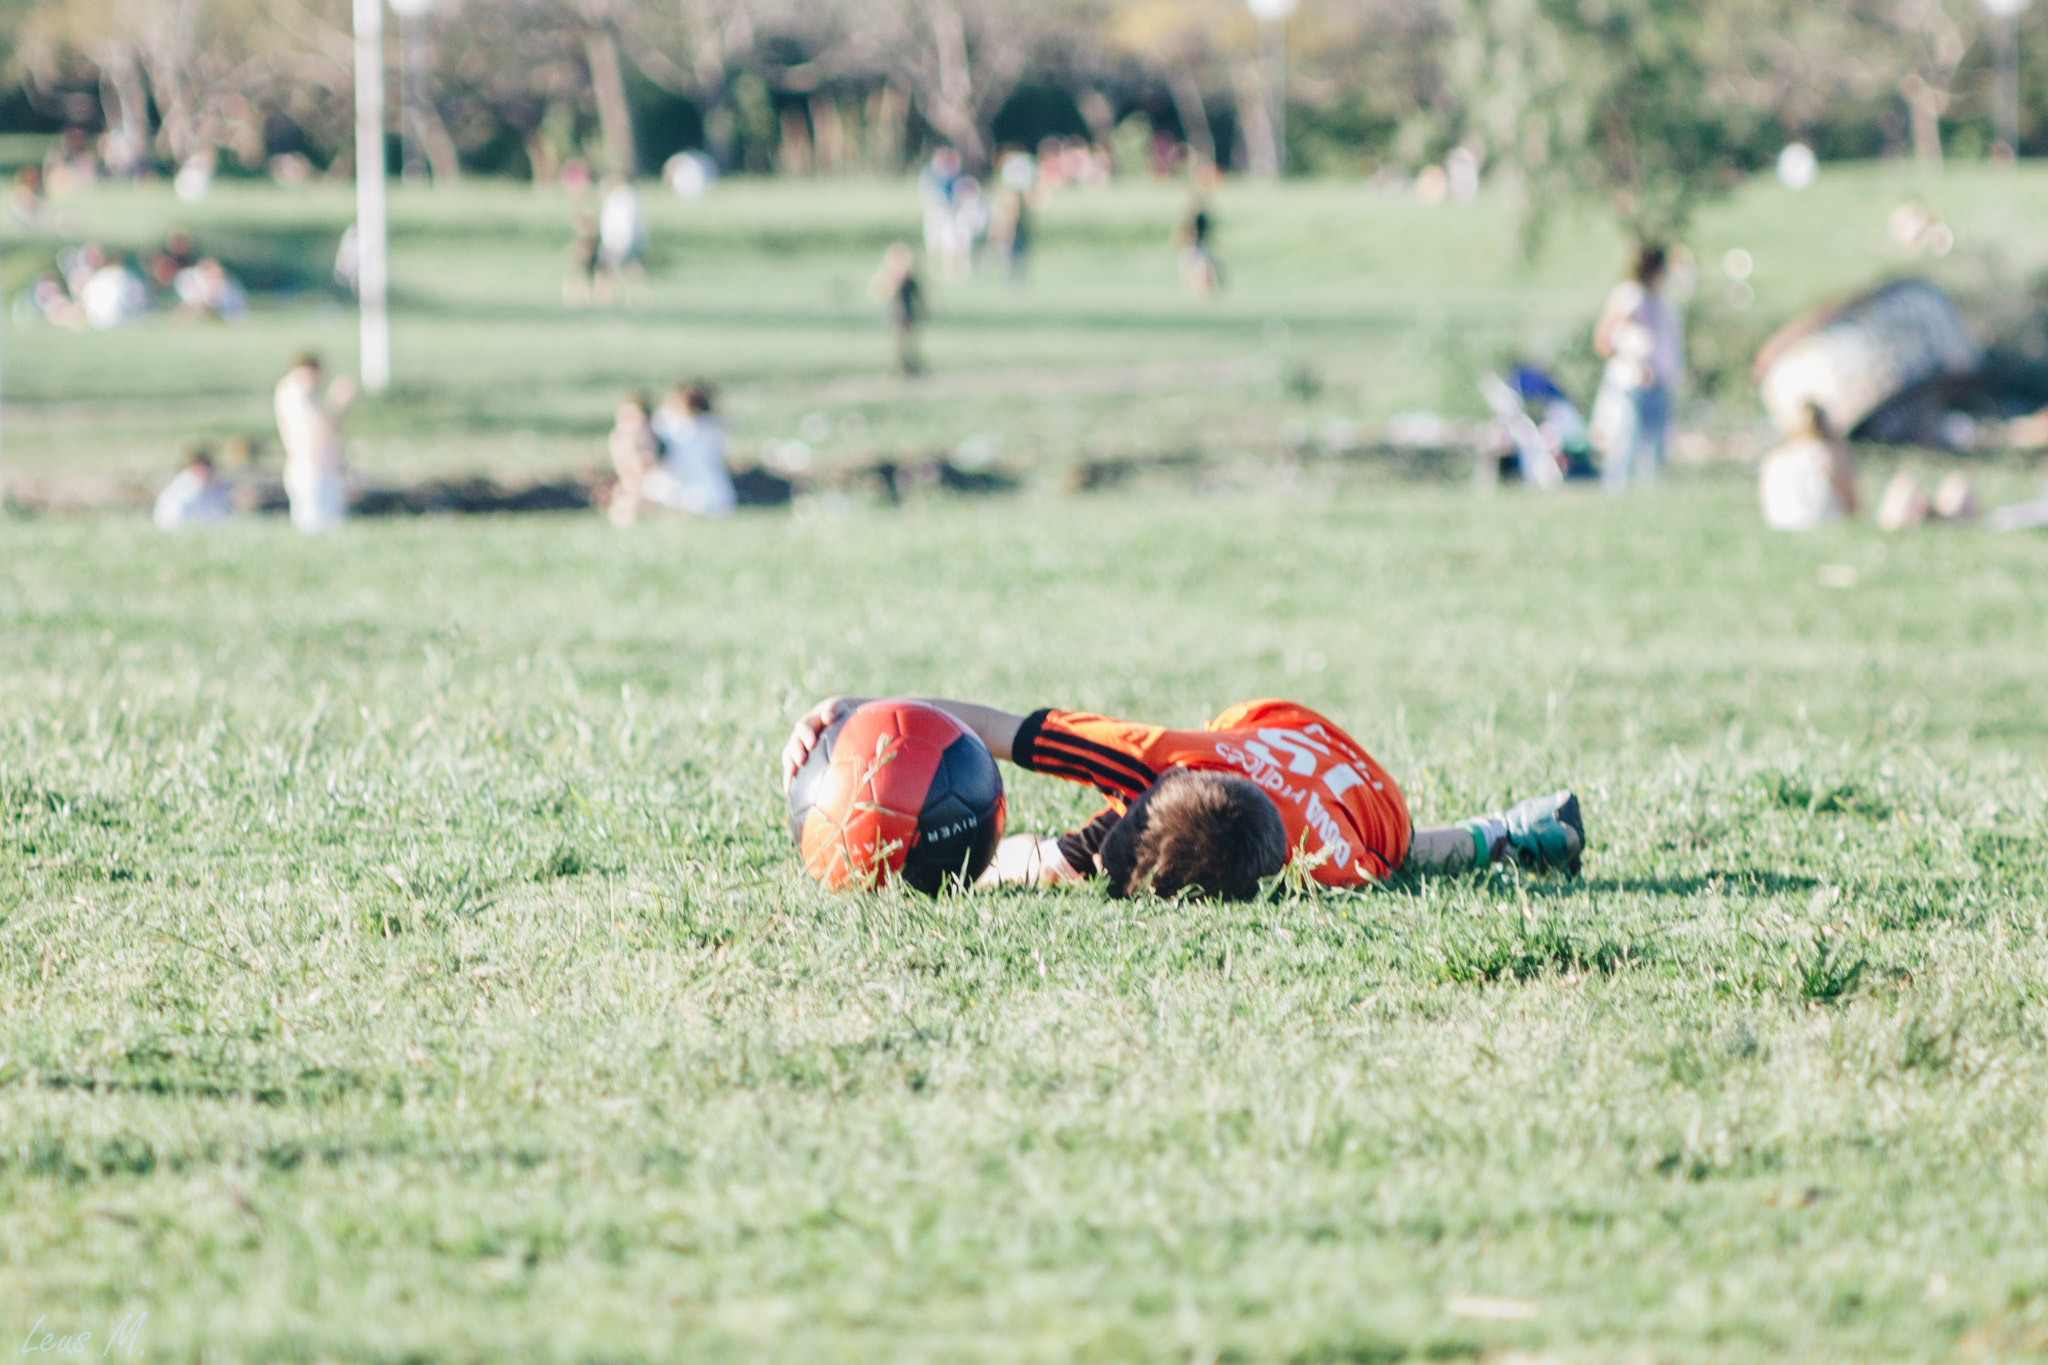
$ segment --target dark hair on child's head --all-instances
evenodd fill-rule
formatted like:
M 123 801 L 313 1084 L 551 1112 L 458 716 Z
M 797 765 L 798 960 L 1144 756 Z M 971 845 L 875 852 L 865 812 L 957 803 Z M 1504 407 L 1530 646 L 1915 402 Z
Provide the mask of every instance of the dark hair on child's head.
M 1665 274 L 1669 262 L 1664 246 L 1653 243 L 1645 243 L 1639 248 L 1633 271 L 1634 280 L 1646 286 L 1652 285 Z
M 705 414 L 712 410 L 713 403 L 711 389 L 705 382 L 697 381 L 686 386 L 684 393 L 687 409 L 694 414 Z
M 315 351 L 308 350 L 297 353 L 290 362 L 290 369 L 308 368 L 318 371 L 324 368 L 321 356 Z
M 1288 850 L 1284 825 L 1271 797 L 1247 779 L 1233 774 L 1175 768 L 1164 773 L 1132 805 L 1107 838 L 1100 855 L 1112 898 L 1149 894 L 1168 898 L 1185 893 L 1197 898 L 1247 902 L 1259 894 L 1261 881 L 1277 874 L 1285 864 Z

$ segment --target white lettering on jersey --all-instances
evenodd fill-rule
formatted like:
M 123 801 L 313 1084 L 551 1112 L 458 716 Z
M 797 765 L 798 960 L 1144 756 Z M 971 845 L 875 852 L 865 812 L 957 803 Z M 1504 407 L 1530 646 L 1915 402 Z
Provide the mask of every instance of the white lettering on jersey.
M 1289 769 L 1297 775 L 1312 776 L 1318 770 L 1317 755 L 1328 755 L 1330 751 L 1327 746 L 1300 733 L 1262 727 L 1258 732 L 1260 740 L 1290 755 Z
M 1335 864 L 1340 867 L 1346 866 L 1350 860 L 1353 852 L 1349 843 L 1345 838 L 1337 822 L 1323 806 L 1318 796 L 1311 792 L 1305 811 L 1305 819 L 1309 826 L 1317 832 Z
M 1288 770 L 1312 777 L 1316 771 L 1315 753 L 1329 754 L 1328 747 L 1297 732 L 1260 730 L 1260 741 L 1247 741 L 1241 749 L 1221 740 L 1214 746 L 1219 757 L 1244 771 L 1249 779 L 1268 792 L 1303 806 L 1305 823 L 1318 835 L 1330 860 L 1340 867 L 1348 866 L 1355 853 L 1337 818 L 1324 804 L 1316 791 L 1288 786 L 1272 748 L 1278 748 L 1289 755 Z M 1322 775 L 1322 783 L 1334 800 L 1352 788 L 1365 785 L 1365 778 L 1351 765 L 1340 763 Z

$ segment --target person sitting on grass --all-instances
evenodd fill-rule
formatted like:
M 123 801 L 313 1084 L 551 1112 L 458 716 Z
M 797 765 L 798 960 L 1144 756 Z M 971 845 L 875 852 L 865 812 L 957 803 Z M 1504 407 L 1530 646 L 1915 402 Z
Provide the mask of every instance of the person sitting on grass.
M 1565 790 L 1446 826 L 1413 830 L 1401 791 L 1383 768 L 1334 722 L 1292 701 L 1261 700 L 1230 707 L 1199 730 L 1178 730 L 1082 712 L 1045 708 L 1023 716 L 975 703 L 924 698 L 979 735 L 994 756 L 1018 767 L 1094 787 L 1109 804 L 1082 828 L 1054 836 L 1019 834 L 1004 839 L 982 883 L 1046 885 L 1105 875 L 1109 894 L 1250 900 L 1291 862 L 1322 886 L 1355 888 L 1376 883 L 1396 872 L 1446 874 L 1511 859 L 1526 869 L 1578 872 L 1586 840 L 1577 797 Z M 867 699 L 834 696 L 799 720 L 781 754 L 784 791 L 827 727 Z
M 649 472 L 641 486 L 641 499 L 648 504 L 699 516 L 722 517 L 732 512 L 736 504 L 735 488 L 725 460 L 728 437 L 723 424 L 713 412 L 709 385 L 698 382 L 673 385 L 651 420 L 651 428 L 661 448 L 661 464 Z
M 1759 497 L 1766 525 L 1775 530 L 1797 531 L 1812 530 L 1828 522 L 1856 515 L 1859 506 L 1855 463 L 1846 443 L 1831 433 L 1824 410 L 1811 401 L 1804 406 L 1800 427 L 1789 440 L 1765 455 L 1759 465 Z
M 154 505 L 153 521 L 162 530 L 175 530 L 190 526 L 216 523 L 226 520 L 232 513 L 231 490 L 226 482 L 218 476 L 211 448 L 202 444 L 192 449 L 183 468 L 160 493 Z
M 620 527 L 632 524 L 641 512 L 643 487 L 648 474 L 660 466 L 661 446 L 651 426 L 650 402 L 646 394 L 635 391 L 624 396 L 615 411 L 615 422 L 608 439 L 609 452 L 617 478 L 605 509 L 611 520 Z

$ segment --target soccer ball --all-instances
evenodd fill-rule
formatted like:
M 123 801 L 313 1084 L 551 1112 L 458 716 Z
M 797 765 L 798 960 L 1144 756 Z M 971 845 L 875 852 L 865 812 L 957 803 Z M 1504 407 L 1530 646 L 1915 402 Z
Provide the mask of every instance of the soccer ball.
M 882 700 L 865 703 L 827 727 L 796 776 L 789 793 L 790 825 L 808 873 L 829 888 L 875 887 L 895 876 L 929 896 L 951 881 L 970 885 L 990 863 L 1004 828 L 1005 804 L 1001 776 L 995 761 L 979 737 L 938 708 L 914 701 Z

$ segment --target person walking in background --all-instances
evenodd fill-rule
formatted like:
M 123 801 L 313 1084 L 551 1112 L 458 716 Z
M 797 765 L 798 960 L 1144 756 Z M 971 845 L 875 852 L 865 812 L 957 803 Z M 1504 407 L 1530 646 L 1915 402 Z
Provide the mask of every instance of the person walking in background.
M 896 345 L 898 372 L 907 377 L 921 373 L 923 368 L 918 343 L 918 330 L 925 316 L 922 288 L 917 278 L 914 252 L 907 243 L 896 242 L 887 249 L 880 269 L 870 286 L 872 296 L 888 304 Z
M 600 270 L 594 282 L 593 297 L 598 306 L 609 306 L 615 288 L 622 302 L 631 308 L 635 303 L 635 293 L 644 293 L 646 283 L 645 254 L 647 242 L 647 224 L 638 194 L 622 175 L 608 176 L 599 212 L 598 235 Z
M 346 517 L 346 496 L 342 458 L 341 427 L 355 394 L 355 384 L 345 376 L 336 377 L 322 395 L 323 364 L 318 356 L 307 352 L 297 357 L 274 391 L 276 418 L 285 455 L 284 482 L 294 528 L 311 535 L 338 527 Z
M 1220 286 L 1220 270 L 1212 252 L 1211 241 L 1214 225 L 1205 196 L 1199 189 L 1190 195 L 1186 213 L 1174 239 L 1179 249 L 1179 268 L 1184 289 L 1200 298 L 1215 294 Z
M 170 531 L 189 526 L 216 523 L 227 519 L 232 512 L 231 494 L 228 484 L 218 476 L 210 449 L 200 444 L 193 448 L 183 468 L 161 492 L 154 505 L 153 520 L 158 529 Z
M 1668 258 L 1662 246 L 1646 245 L 1640 249 L 1631 277 L 1612 290 L 1594 331 L 1594 351 L 1607 361 L 1593 415 L 1591 439 L 1603 458 L 1603 483 L 1610 493 L 1624 492 L 1631 481 L 1653 483 L 1661 474 L 1675 397 L 1683 374 L 1683 339 L 1680 315 L 1659 289 L 1667 277 Z
M 579 308 L 590 304 L 594 298 L 600 265 L 600 239 L 598 218 L 590 213 L 583 212 L 576 215 L 572 241 L 566 252 L 569 263 L 569 270 L 563 281 L 563 298 L 565 306 Z

